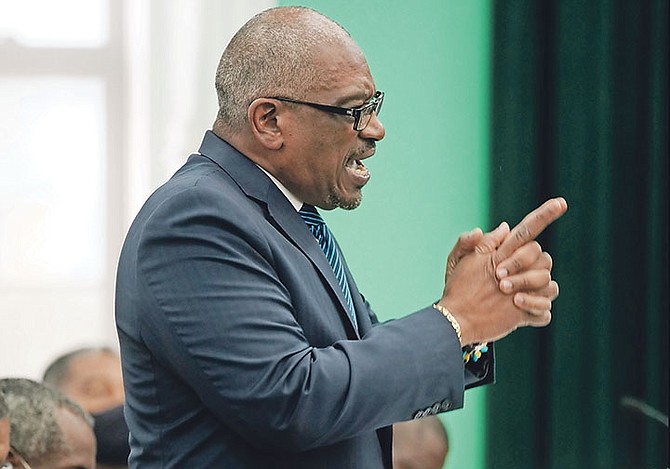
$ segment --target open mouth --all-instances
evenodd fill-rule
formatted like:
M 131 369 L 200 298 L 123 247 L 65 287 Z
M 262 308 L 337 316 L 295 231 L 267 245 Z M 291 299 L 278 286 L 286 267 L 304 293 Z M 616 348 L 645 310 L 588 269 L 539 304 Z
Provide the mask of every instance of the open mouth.
M 358 185 L 363 185 L 367 183 L 370 177 L 370 173 L 367 167 L 363 164 L 361 160 L 350 158 L 346 163 L 345 167 L 356 183 Z

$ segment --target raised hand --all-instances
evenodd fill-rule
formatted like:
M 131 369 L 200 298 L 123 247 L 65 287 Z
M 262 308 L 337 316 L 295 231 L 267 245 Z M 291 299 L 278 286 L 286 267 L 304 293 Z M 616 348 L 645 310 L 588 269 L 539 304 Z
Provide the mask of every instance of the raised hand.
M 551 303 L 558 294 L 558 285 L 551 278 L 552 259 L 534 240 L 546 227 L 567 211 L 567 204 L 563 198 L 556 198 L 548 201 L 528 215 L 512 230 L 504 223 L 490 233 L 484 234 L 478 229 L 461 236 L 448 258 L 444 292 L 440 304 L 450 310 L 461 326 L 463 344 L 496 340 L 523 326 L 544 326 L 551 321 Z

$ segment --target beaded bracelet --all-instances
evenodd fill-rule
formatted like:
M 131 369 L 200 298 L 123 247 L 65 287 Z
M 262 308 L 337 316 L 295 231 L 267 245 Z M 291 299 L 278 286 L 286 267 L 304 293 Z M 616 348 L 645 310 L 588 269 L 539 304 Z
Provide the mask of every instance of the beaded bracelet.
M 488 343 L 480 343 L 478 344 L 472 344 L 462 347 L 464 363 L 467 363 L 471 360 L 476 363 L 480 359 L 482 355 L 488 351 Z M 452 314 L 445 308 L 435 302 L 432 307 L 437 310 L 450 322 L 456 333 L 460 342 L 462 334 L 460 325 Z
M 488 352 L 488 343 L 479 343 L 481 344 L 468 345 L 463 348 L 463 355 L 464 363 L 468 363 L 471 359 L 473 362 L 477 362 L 481 358 L 482 354 Z
M 444 307 L 436 303 L 432 307 L 437 310 L 449 321 L 453 328 L 456 333 L 458 339 L 460 344 L 462 335 L 461 328 L 458 322 L 454 316 Z

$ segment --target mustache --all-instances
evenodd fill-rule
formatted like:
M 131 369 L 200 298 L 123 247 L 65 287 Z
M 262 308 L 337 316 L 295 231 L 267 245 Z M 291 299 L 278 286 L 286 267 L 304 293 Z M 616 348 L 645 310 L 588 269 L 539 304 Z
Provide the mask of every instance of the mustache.
M 366 140 L 363 146 L 355 152 L 354 153 L 351 157 L 355 159 L 357 159 L 357 157 L 369 154 L 372 151 L 376 151 L 376 142 L 373 140 Z

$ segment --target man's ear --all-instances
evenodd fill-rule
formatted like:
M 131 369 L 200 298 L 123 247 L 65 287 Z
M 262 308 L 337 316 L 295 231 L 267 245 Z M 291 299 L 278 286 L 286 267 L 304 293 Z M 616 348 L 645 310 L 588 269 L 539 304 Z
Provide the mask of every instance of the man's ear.
M 265 147 L 272 150 L 278 150 L 282 147 L 284 142 L 281 128 L 278 118 L 277 101 L 266 98 L 258 98 L 252 102 L 248 109 L 248 119 L 251 125 L 251 131 L 255 138 Z

